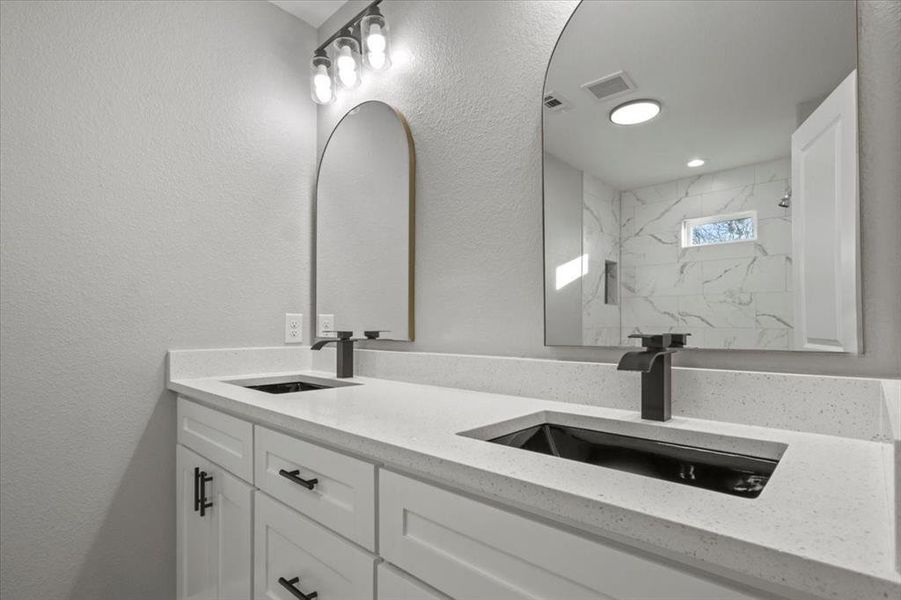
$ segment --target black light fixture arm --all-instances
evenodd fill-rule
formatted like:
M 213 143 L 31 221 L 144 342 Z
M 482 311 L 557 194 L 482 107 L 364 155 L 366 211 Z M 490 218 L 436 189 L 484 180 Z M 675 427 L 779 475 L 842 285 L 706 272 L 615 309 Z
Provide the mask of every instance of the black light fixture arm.
M 374 0 L 365 8 L 348 21 L 326 40 L 315 50 L 314 55 L 323 55 L 330 44 L 337 38 L 347 36 L 359 38 L 359 25 L 362 18 L 371 13 L 383 0 Z

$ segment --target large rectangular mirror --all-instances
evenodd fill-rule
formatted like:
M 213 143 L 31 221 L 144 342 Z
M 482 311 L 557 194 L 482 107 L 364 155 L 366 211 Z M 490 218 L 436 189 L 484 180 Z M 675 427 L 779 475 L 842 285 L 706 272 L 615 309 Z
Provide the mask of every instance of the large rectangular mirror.
M 414 335 L 413 314 L 415 156 L 412 137 L 408 125 L 400 113 L 385 103 L 370 100 L 355 107 L 344 116 L 331 134 L 320 161 L 316 190 L 316 259 L 315 280 L 316 328 L 323 322 L 329 329 L 354 331 L 359 335 L 366 331 L 380 331 L 383 339 L 412 340 Z
M 856 353 L 861 349 L 859 298 L 856 3 L 852 0 L 636 2 L 586 0 L 579 4 L 561 35 L 548 65 L 543 98 L 545 313 L 547 346 L 632 346 L 632 333 L 687 332 L 691 346 L 706 348 L 805 350 Z

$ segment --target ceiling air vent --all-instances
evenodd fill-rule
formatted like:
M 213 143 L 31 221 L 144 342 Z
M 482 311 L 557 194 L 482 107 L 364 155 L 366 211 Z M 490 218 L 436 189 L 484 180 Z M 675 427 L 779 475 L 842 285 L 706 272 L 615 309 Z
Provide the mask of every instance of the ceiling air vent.
M 622 96 L 635 90 L 636 86 L 624 71 L 615 72 L 600 79 L 583 84 L 579 86 L 587 91 L 598 100 L 606 101 L 606 100 Z
M 543 103 L 545 108 L 553 112 L 562 112 L 569 109 L 571 106 L 567 100 L 554 92 L 548 92 L 544 97 Z

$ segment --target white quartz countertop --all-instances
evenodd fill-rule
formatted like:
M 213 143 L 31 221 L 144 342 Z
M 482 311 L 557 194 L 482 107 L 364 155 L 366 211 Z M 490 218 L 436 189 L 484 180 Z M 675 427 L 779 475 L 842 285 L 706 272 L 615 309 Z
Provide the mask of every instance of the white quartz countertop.
M 170 380 L 168 388 L 214 408 L 358 455 L 385 466 L 491 500 L 793 598 L 877 599 L 901 597 L 901 577 L 895 569 L 894 524 L 891 489 L 894 484 L 884 467 L 891 444 L 679 417 L 665 423 L 642 422 L 636 412 L 368 378 L 348 379 L 361 385 L 287 394 L 270 394 L 234 385 L 226 380 L 301 374 L 330 378 L 331 373 L 301 371 L 289 373 L 235 373 L 234 377 L 211 377 Z M 759 498 L 748 499 L 499 445 L 457 434 L 544 411 L 680 431 L 684 435 L 727 436 L 788 445 L 776 470 Z

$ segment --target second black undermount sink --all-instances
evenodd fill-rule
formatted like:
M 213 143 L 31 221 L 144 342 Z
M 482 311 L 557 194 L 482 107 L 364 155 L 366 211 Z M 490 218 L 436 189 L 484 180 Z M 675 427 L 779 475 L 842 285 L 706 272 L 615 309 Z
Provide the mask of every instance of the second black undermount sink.
M 489 442 L 665 480 L 747 498 L 756 498 L 764 489 L 778 463 L 778 459 L 762 458 L 630 436 L 549 423 L 544 423 L 488 440 Z

